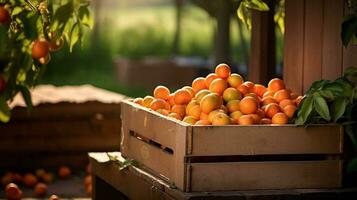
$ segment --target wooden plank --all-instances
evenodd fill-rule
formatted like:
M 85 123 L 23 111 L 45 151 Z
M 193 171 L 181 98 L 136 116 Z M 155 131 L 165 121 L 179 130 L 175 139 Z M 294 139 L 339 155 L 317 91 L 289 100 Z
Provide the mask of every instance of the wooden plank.
M 192 191 L 209 191 L 213 190 L 217 191 L 232 190 L 268 189 L 310 188 L 332 188 L 341 187 L 342 167 L 342 162 L 339 160 L 330 160 L 326 161 L 301 161 L 279 162 L 249 162 L 227 163 L 192 163 L 192 174 L 191 185 Z
M 324 0 L 315 0 L 313 1 L 305 1 L 305 29 L 304 33 L 305 37 L 304 42 L 304 49 L 303 82 L 302 81 L 303 87 L 303 91 L 306 92 L 313 82 L 321 79 L 322 69 L 322 41 L 324 21 L 323 20 L 323 16 Z
M 283 155 L 288 154 L 338 154 L 342 153 L 342 143 L 343 131 L 341 126 L 337 125 L 310 126 L 306 128 L 302 127 L 297 127 L 293 125 L 277 126 L 267 126 L 258 125 L 254 126 L 223 126 L 219 127 L 215 126 L 197 126 L 193 127 L 192 152 L 192 156 L 227 155 L 270 155 L 279 154 Z
M 343 16 L 344 4 L 345 0 L 325 0 L 324 5 L 323 27 L 322 60 L 322 76 L 321 78 L 325 79 L 334 80 L 342 74 L 342 55 L 343 49 L 341 39 L 341 24 Z
M 288 88 L 297 93 L 303 94 L 303 85 L 304 53 L 304 43 L 305 23 L 304 19 L 305 11 L 305 0 L 285 0 L 285 23 L 284 46 L 284 59 L 283 78 L 285 83 Z

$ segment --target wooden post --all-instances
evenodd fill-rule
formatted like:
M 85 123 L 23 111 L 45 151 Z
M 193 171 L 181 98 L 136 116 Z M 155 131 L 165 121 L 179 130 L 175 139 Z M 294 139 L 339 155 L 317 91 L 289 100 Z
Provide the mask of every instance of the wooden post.
M 273 0 L 267 2 L 268 6 L 271 8 L 270 11 L 266 12 L 253 11 L 252 16 L 252 25 L 251 48 L 251 52 L 248 73 L 248 79 L 254 82 L 266 84 L 270 79 L 274 77 L 276 72 L 275 49 L 275 34 L 274 11 L 275 1 Z

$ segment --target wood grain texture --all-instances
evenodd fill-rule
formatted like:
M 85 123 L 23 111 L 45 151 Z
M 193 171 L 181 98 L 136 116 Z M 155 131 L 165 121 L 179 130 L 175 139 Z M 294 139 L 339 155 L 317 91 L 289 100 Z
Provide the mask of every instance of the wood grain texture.
M 283 78 L 287 87 L 292 89 L 293 91 L 303 95 L 303 85 L 304 53 L 304 43 L 305 23 L 304 19 L 305 11 L 305 0 L 285 0 L 285 24 L 284 47 L 284 59 Z

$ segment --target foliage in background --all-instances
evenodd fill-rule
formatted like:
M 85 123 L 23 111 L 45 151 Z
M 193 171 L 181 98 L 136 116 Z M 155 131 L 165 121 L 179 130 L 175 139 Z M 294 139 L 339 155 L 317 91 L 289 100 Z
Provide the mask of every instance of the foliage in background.
M 347 47 L 351 40 L 354 44 L 357 44 L 357 0 L 347 0 L 348 10 L 349 15 L 348 13 L 344 18 L 343 21 L 341 28 L 341 35 L 342 41 L 344 46 Z
M 354 147 L 356 157 L 349 161 L 347 168 L 348 172 L 357 171 L 357 67 L 351 67 L 346 69 L 343 76 L 334 81 L 324 80 L 315 81 L 306 93 L 298 109 L 296 117 L 295 124 L 302 125 L 332 123 L 341 123 L 344 127 L 345 132 L 350 139 Z
M 42 76 L 50 59 L 50 50 L 56 51 L 62 47 L 65 41 L 71 50 L 75 44 L 83 42 L 83 32 L 85 28 L 92 28 L 93 24 L 93 20 L 89 8 L 89 2 L 86 0 L 55 0 L 51 1 L 43 0 L 0 0 L 0 9 L 2 16 L 0 27 L 0 80 L 1 84 L 0 97 L 0 121 L 5 122 L 9 121 L 10 117 L 10 110 L 7 103 L 20 91 L 29 109 L 32 107 L 31 98 L 29 90 L 32 86 L 36 85 Z

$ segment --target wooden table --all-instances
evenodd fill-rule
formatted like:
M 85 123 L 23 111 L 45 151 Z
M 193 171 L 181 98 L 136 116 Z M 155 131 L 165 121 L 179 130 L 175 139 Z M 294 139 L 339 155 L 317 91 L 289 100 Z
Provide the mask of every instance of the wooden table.
M 155 177 L 141 168 L 130 165 L 127 168 L 120 170 L 120 163 L 124 163 L 126 160 L 121 156 L 120 152 L 111 152 L 109 153 L 89 153 L 90 161 L 92 165 L 93 181 L 93 200 L 103 200 L 136 199 L 140 200 L 143 199 L 152 200 L 156 199 L 169 200 L 181 199 L 185 200 L 202 199 L 220 199 L 225 200 L 236 199 L 241 200 L 264 199 L 319 199 L 357 199 L 357 188 L 331 189 L 302 189 L 280 190 L 237 191 L 223 192 L 204 192 L 184 193 L 180 191 L 173 186 L 171 186 L 161 179 Z M 118 160 L 113 161 L 113 157 Z

